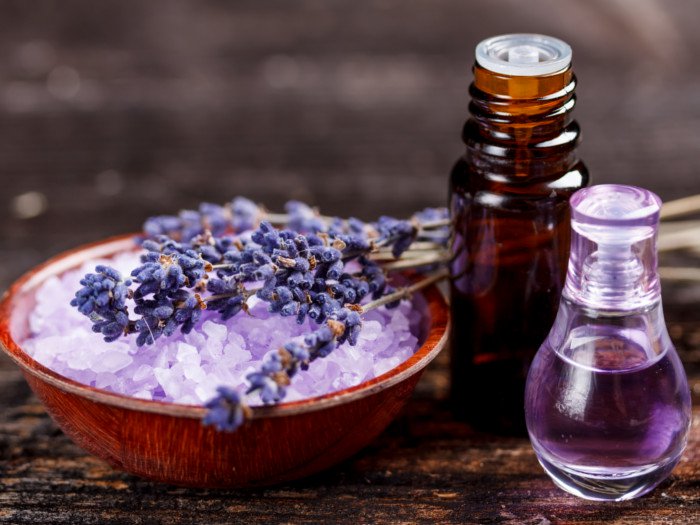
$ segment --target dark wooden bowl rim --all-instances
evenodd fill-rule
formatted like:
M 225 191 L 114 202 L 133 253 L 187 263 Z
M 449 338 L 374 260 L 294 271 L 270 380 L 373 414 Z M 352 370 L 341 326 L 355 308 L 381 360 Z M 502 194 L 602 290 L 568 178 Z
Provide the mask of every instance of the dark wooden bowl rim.
M 14 299 L 18 294 L 28 292 L 40 285 L 46 278 L 76 268 L 86 260 L 113 255 L 118 252 L 133 248 L 134 233 L 106 239 L 78 247 L 60 254 L 27 272 L 12 284 L 0 301 L 0 348 L 25 372 L 64 391 L 78 395 L 95 402 L 146 412 L 190 418 L 202 418 L 206 410 L 200 406 L 140 399 L 91 387 L 60 375 L 36 361 L 23 351 L 11 335 L 10 322 Z M 345 389 L 307 399 L 283 403 L 273 406 L 253 407 L 253 418 L 286 416 L 315 411 L 356 400 L 368 396 L 392 386 L 421 370 L 437 355 L 444 346 L 448 337 L 450 320 L 445 298 L 434 285 L 423 291 L 430 308 L 431 319 L 424 343 L 410 358 L 396 367 L 373 379 Z

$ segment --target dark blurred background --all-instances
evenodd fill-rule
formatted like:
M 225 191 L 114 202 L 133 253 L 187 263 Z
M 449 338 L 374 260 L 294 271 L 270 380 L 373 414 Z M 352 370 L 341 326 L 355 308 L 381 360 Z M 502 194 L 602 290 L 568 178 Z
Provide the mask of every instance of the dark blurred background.
M 445 203 L 447 173 L 463 149 L 459 139 L 467 108 L 474 45 L 483 38 L 505 32 L 541 32 L 562 38 L 572 45 L 579 84 L 576 116 L 585 132 L 581 153 L 596 181 L 647 185 L 667 200 L 700 191 L 700 179 L 696 176 L 700 126 L 700 71 L 695 60 L 700 50 L 700 4 L 694 0 L 364 1 L 345 0 L 315 1 L 0 1 L 0 290 L 27 268 L 66 248 L 111 234 L 136 230 L 146 216 L 196 206 L 202 199 L 221 203 L 240 193 L 277 209 L 290 197 L 320 205 L 327 213 L 369 218 L 382 213 L 404 215 L 419 207 Z

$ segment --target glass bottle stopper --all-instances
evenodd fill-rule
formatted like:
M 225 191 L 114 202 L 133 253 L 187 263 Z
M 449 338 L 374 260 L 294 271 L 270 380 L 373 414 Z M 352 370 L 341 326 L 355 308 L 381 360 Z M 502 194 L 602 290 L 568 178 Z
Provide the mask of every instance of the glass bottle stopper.
M 632 186 L 604 184 L 580 190 L 571 198 L 572 230 L 572 245 L 564 296 L 591 308 L 607 310 L 633 310 L 656 301 L 661 297 L 657 266 L 656 240 L 661 206 L 660 198 L 648 190 Z

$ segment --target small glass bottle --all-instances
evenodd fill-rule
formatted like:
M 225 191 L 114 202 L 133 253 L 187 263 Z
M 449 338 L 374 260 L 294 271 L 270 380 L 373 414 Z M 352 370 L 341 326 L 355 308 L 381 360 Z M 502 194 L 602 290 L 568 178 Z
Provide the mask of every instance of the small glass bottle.
M 645 494 L 666 478 L 677 463 L 685 447 L 691 419 L 690 394 L 684 369 L 668 335 L 663 316 L 655 245 L 661 202 L 655 194 L 640 188 L 615 185 L 598 185 L 577 192 L 572 198 L 572 243 L 566 283 L 556 321 L 531 366 L 527 383 L 525 412 L 530 439 L 540 463 L 558 486 L 575 495 L 592 500 L 626 500 Z
M 560 40 L 542 35 L 518 34 L 492 37 L 477 45 L 469 118 L 462 132 L 466 150 L 451 172 L 450 203 L 453 226 L 451 369 L 451 400 L 457 416 L 467 418 L 477 429 L 505 433 L 525 433 L 523 406 L 525 382 L 529 365 L 554 320 L 565 276 L 570 240 L 568 201 L 573 192 L 588 184 L 588 172 L 575 153 L 580 139 L 579 125 L 571 119 L 576 81 L 571 68 L 571 48 Z

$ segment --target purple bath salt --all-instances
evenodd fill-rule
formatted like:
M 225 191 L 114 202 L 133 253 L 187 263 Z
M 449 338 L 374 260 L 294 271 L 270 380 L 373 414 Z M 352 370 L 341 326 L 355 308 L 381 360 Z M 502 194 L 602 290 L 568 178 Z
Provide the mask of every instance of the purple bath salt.
M 282 317 L 268 312 L 266 303 L 254 297 L 249 300 L 250 314 L 241 313 L 224 322 L 215 312 L 203 312 L 202 319 L 188 335 L 177 332 L 170 337 L 159 338 L 154 345 L 138 348 L 135 337 L 124 337 L 112 343 L 103 342 L 102 335 L 92 332 L 90 320 L 68 304 L 79 287 L 79 279 L 99 264 L 107 263 L 125 275 L 138 264 L 138 253 L 119 254 L 109 261 L 90 261 L 78 269 L 49 279 L 38 289 L 36 306 L 29 318 L 31 336 L 22 342 L 23 349 L 38 362 L 57 373 L 89 386 L 143 399 L 186 404 L 201 404 L 213 397 L 218 386 L 224 385 L 245 391 L 247 374 L 259 369 L 264 356 L 294 338 L 301 338 L 319 325 L 307 320 L 300 326 L 294 317 Z M 417 335 L 422 315 L 410 301 L 402 301 L 398 308 L 388 309 L 381 307 L 363 315 L 363 326 L 356 346 L 344 343 L 325 358 L 314 361 L 307 371 L 299 371 L 287 389 L 286 401 L 309 398 L 350 387 L 379 376 L 408 359 L 418 347 Z M 261 404 L 257 396 L 251 396 L 250 405 Z M 418 296 L 413 301 L 416 305 L 423 300 Z

